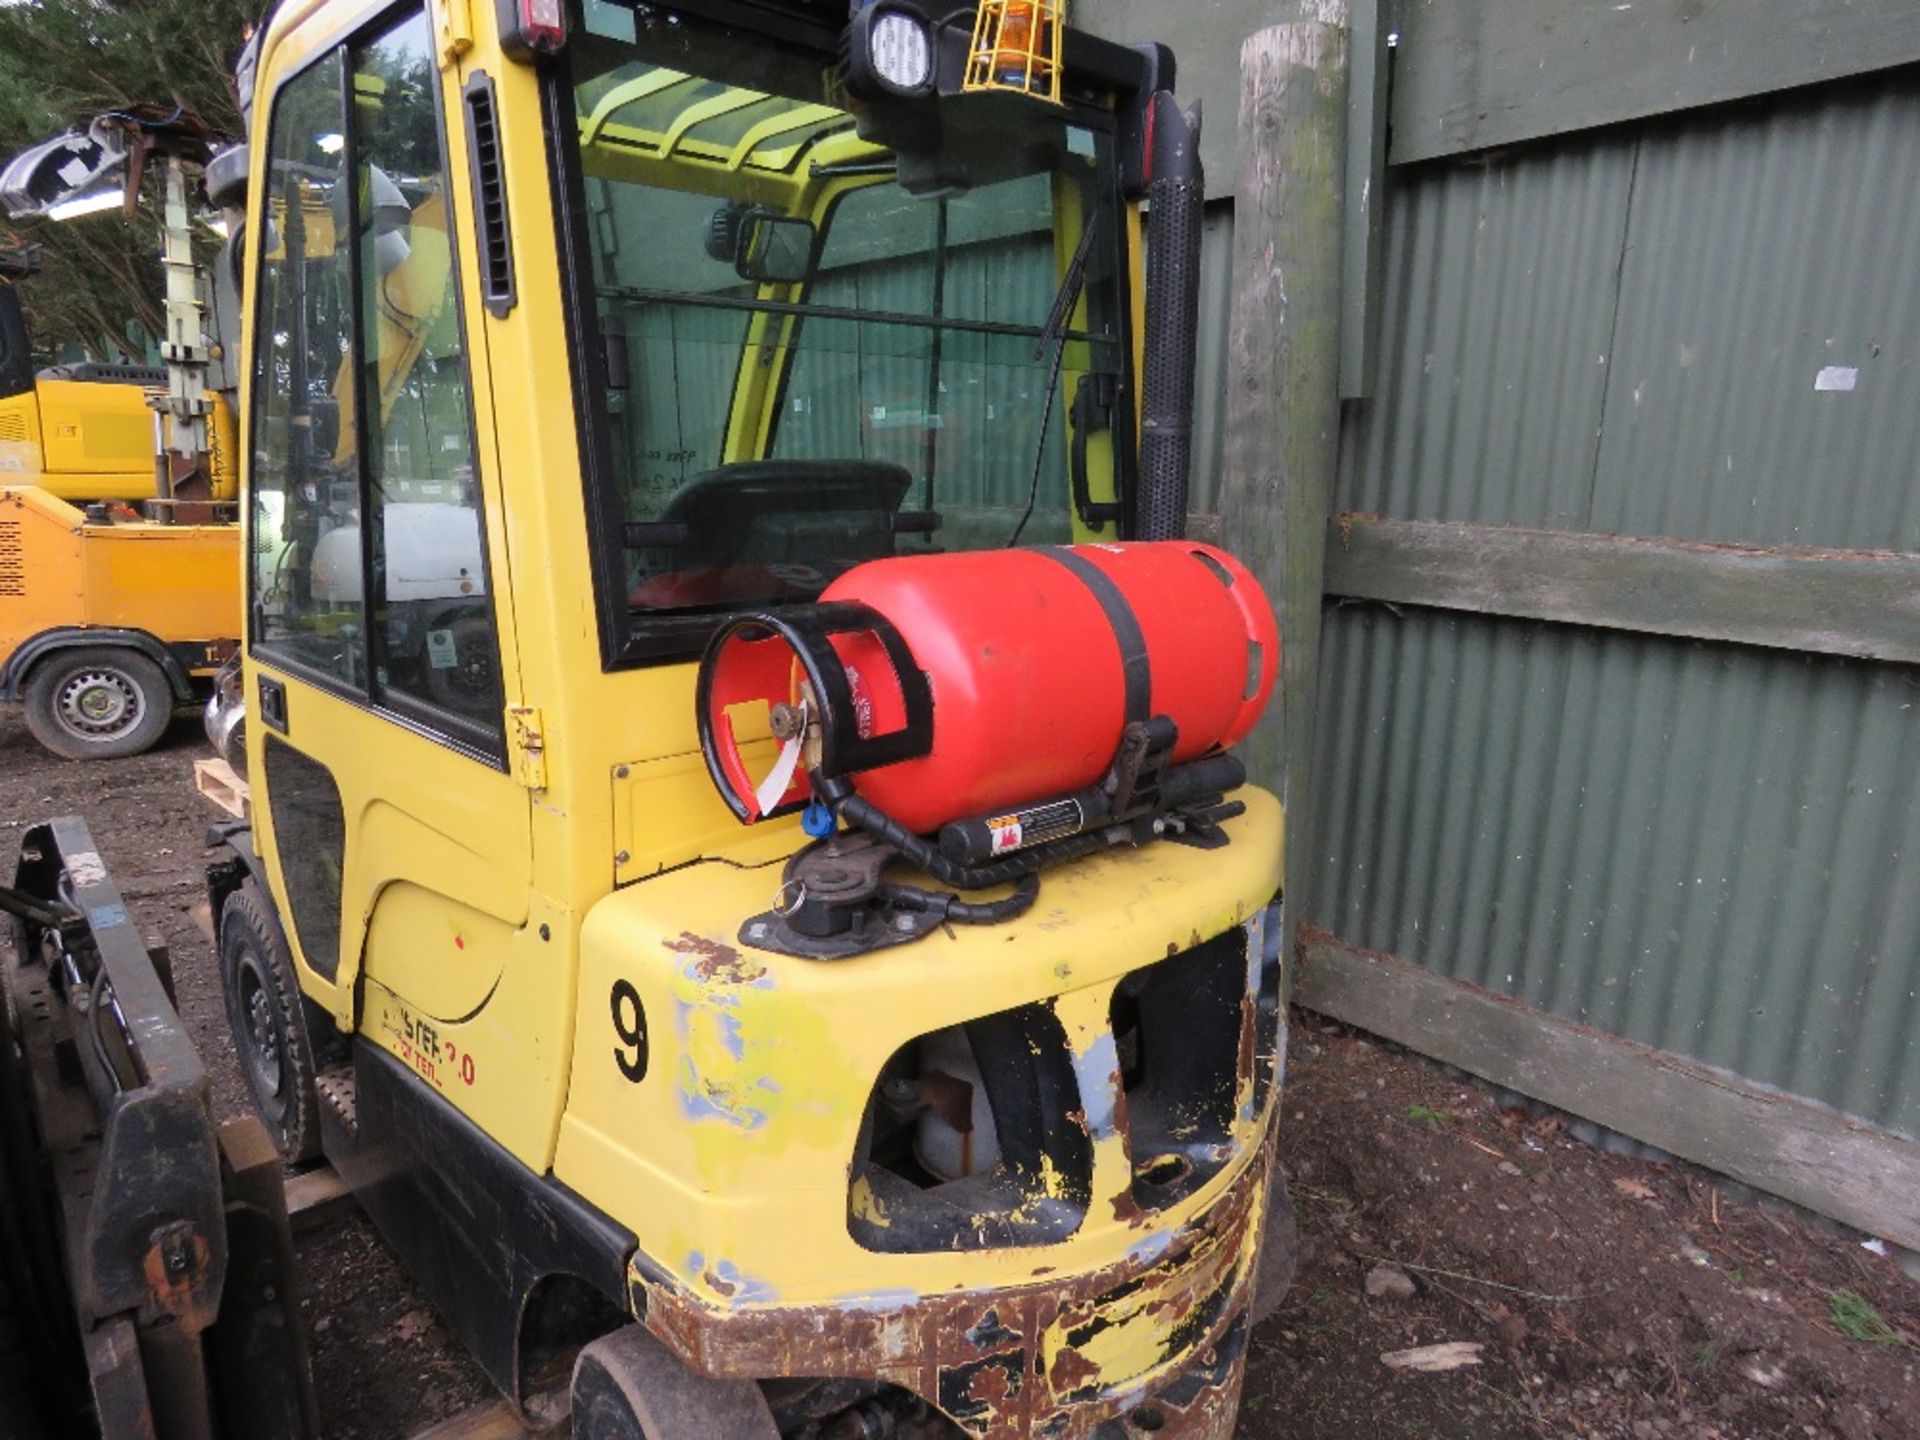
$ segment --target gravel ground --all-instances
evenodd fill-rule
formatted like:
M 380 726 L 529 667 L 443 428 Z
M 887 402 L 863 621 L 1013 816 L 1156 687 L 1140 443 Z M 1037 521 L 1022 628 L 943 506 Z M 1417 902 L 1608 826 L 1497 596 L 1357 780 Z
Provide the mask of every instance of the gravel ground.
M 1436 1440 L 1440 1437 L 1697 1437 L 1702 1440 L 1920 1440 L 1920 1288 L 1887 1259 L 1783 1209 L 1736 1197 L 1703 1173 L 1605 1155 L 1570 1139 L 1556 1122 L 1500 1110 L 1486 1094 L 1386 1045 L 1297 1014 L 1282 1141 L 1302 1229 L 1301 1272 L 1282 1311 L 1256 1331 L 1240 1434 L 1246 1440 Z M 64 812 L 82 813 L 142 926 L 171 945 L 183 1014 L 209 1064 L 222 1117 L 245 1106 L 211 954 L 195 922 L 204 828 L 218 813 L 192 789 L 192 761 L 204 753 L 196 722 L 180 720 L 160 749 L 132 760 L 82 765 L 52 759 L 35 747 L 15 713 L 0 711 L 0 866 L 26 824 Z M 398 1440 L 486 1399 L 487 1386 L 362 1218 L 352 1215 L 300 1240 L 303 1302 L 327 1433 L 336 1440 Z M 1432 1374 L 1390 1369 L 1383 1355 L 1447 1343 L 1465 1345 L 1473 1363 Z

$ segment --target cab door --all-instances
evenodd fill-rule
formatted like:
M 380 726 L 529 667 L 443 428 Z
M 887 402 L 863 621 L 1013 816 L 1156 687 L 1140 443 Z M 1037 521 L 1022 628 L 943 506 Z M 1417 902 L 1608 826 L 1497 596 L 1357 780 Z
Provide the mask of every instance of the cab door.
M 538 1116 L 515 1109 L 513 1034 L 493 1026 L 487 1010 L 529 925 L 531 844 L 530 797 L 509 766 L 503 709 L 518 688 L 497 477 L 486 398 L 471 377 L 485 374 L 482 326 L 463 321 L 460 235 L 467 207 L 466 167 L 449 164 L 447 118 L 458 77 L 441 70 L 427 11 L 419 4 L 372 13 L 366 26 L 302 52 L 298 32 L 274 51 L 260 105 L 269 113 L 265 156 L 255 162 L 249 460 L 249 759 L 259 840 L 306 993 L 535 1165 L 550 1141 Z

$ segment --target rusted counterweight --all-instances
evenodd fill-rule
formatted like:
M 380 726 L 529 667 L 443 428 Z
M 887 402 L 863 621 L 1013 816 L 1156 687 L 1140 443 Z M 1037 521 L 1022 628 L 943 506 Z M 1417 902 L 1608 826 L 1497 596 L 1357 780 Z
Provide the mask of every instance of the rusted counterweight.
M 933 1402 L 970 1434 L 996 1439 L 1119 1440 L 1141 1429 L 1174 1440 L 1231 1440 L 1239 1408 L 1259 1239 L 1265 1220 L 1277 1133 L 1270 1128 L 1261 1149 L 1212 1207 L 1177 1229 L 1156 1231 L 1146 1215 L 1135 1219 L 1149 1239 L 1129 1260 L 1080 1277 L 1045 1274 L 1029 1287 L 826 1305 L 715 1309 L 662 1277 L 636 1268 L 630 1277 L 633 1307 L 651 1330 L 700 1372 L 717 1377 L 799 1376 L 880 1379 Z
M 1174 846 L 1097 858 L 1056 873 L 1051 911 L 937 940 L 912 964 L 884 955 L 827 965 L 730 943 L 730 919 L 768 883 L 765 870 L 690 865 L 604 903 L 582 946 L 586 986 L 623 976 L 680 1049 L 669 1091 L 582 1090 L 581 1110 L 638 1130 L 683 1117 L 693 1131 L 688 1160 L 702 1193 L 728 1197 L 723 1207 L 669 1206 L 641 1220 L 626 1305 L 689 1368 L 718 1379 L 854 1382 L 915 1396 L 975 1437 L 1125 1440 L 1143 1432 L 1227 1440 L 1241 1380 L 1243 1339 L 1269 1206 L 1282 1024 L 1279 903 L 1246 905 L 1277 880 L 1272 853 L 1237 842 L 1214 852 Z M 1278 811 L 1270 794 L 1255 791 L 1237 827 L 1253 834 Z M 1205 913 L 1187 926 L 1167 917 L 1174 896 Z

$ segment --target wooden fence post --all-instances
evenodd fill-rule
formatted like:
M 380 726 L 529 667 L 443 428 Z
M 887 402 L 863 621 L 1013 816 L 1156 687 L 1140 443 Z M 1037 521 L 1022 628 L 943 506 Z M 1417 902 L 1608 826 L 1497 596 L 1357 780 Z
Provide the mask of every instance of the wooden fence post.
M 1255 570 L 1279 609 L 1283 657 L 1280 701 L 1242 749 L 1255 781 L 1278 788 L 1288 809 L 1286 887 L 1289 928 L 1302 915 L 1309 859 L 1318 843 L 1311 801 L 1325 543 L 1338 453 L 1340 398 L 1342 236 L 1347 132 L 1348 0 L 1281 0 L 1277 22 L 1247 38 L 1242 51 L 1241 162 L 1237 193 L 1227 438 L 1219 507 L 1224 542 Z

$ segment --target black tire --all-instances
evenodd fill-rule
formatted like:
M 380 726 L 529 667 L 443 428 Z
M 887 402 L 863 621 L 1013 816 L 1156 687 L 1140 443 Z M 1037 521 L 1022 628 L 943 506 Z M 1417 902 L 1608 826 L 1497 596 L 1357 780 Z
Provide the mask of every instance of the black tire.
M 161 666 L 137 651 L 114 646 L 83 646 L 57 651 L 37 663 L 27 677 L 23 694 L 26 724 L 36 740 L 52 753 L 74 760 L 120 758 L 145 752 L 160 739 L 171 719 L 176 696 Z
M 249 879 L 228 899 L 222 911 L 219 936 L 220 975 L 238 1060 L 260 1115 L 285 1160 L 294 1164 L 319 1158 L 321 1149 L 315 1054 L 289 950 L 279 924 L 255 880 Z
M 571 1388 L 571 1434 L 574 1440 L 779 1440 L 779 1432 L 762 1391 L 751 1381 L 718 1381 L 694 1374 L 642 1326 L 632 1325 L 596 1340 L 582 1350 L 575 1364 Z
M 490 715 L 497 705 L 498 685 L 494 636 L 490 616 L 484 612 L 442 618 L 436 629 L 445 631 L 452 653 L 453 664 L 435 667 L 430 656 L 423 653 L 421 664 L 429 697 L 438 705 L 460 715 L 479 717 Z
M 1284 1172 L 1276 1167 L 1269 1193 L 1268 1208 L 1256 1269 L 1254 1293 L 1250 1309 L 1251 1318 L 1256 1325 L 1276 1313 L 1292 1285 L 1298 1263 L 1299 1241 L 1297 1218 L 1288 1190 Z

